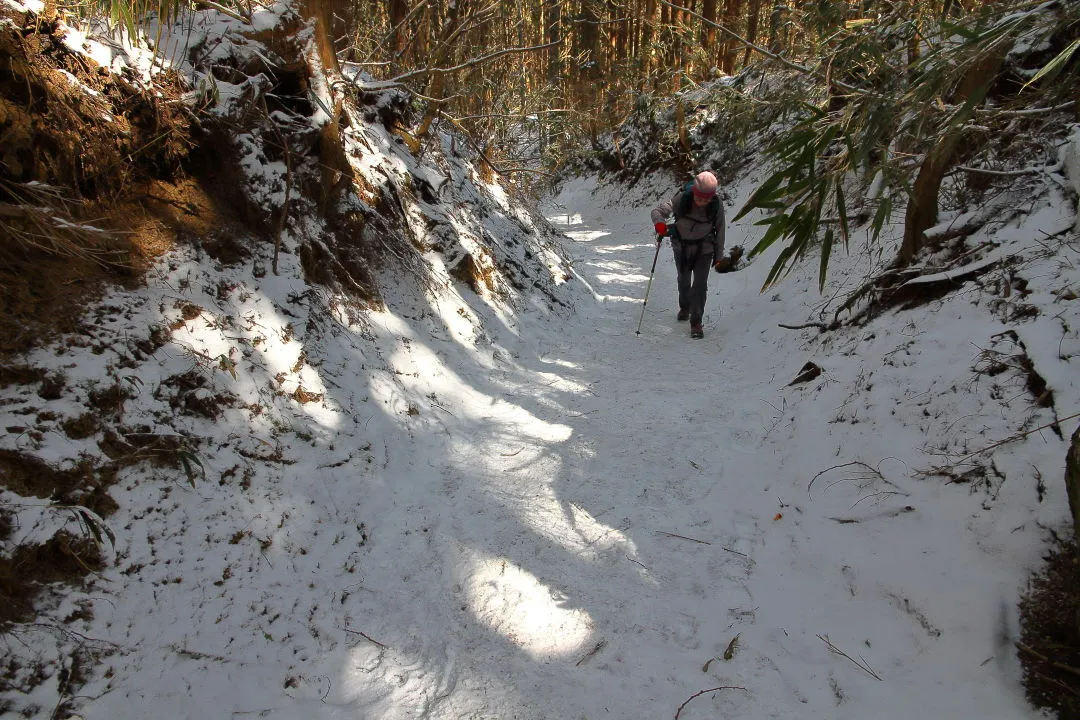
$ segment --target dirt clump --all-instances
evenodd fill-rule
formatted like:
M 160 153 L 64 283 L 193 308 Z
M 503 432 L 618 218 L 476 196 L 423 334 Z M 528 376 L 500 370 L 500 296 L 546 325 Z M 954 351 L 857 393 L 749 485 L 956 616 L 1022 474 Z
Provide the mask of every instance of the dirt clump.
M 0 631 L 13 622 L 26 622 L 34 617 L 34 601 L 47 585 L 59 582 L 76 586 L 88 573 L 100 571 L 105 565 L 101 549 L 93 539 L 74 535 L 65 531 L 60 531 L 40 545 L 20 545 L 10 557 L 0 557 Z
M 110 72 L 65 45 L 66 28 L 57 20 L 49 20 L 5 6 L 0 8 L 0 173 L 0 232 L 8 238 L 0 249 L 0 332 L 5 338 L 5 352 L 22 352 L 39 343 L 43 337 L 80 330 L 79 309 L 98 293 L 103 281 L 133 283 L 146 260 L 166 248 L 172 234 L 159 227 L 155 233 L 153 215 L 133 209 L 151 181 L 170 181 L 181 173 L 181 162 L 191 149 L 191 121 L 179 99 L 184 86 L 178 75 L 161 74 L 153 91 L 136 85 L 132 74 Z

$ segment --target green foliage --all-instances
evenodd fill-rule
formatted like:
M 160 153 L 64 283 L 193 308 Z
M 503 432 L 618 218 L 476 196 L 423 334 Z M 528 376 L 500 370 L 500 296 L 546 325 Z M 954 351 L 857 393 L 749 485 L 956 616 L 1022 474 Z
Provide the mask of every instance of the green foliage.
M 856 152 L 854 139 L 826 113 L 812 106 L 807 106 L 807 118 L 795 126 L 770 149 L 780 167 L 757 189 L 734 218 L 738 220 L 754 208 L 775 211 L 755 224 L 767 227 L 764 237 L 751 249 L 750 257 L 755 257 L 783 237 L 790 241 L 777 258 L 765 281 L 765 287 L 772 285 L 814 246 L 826 211 L 837 211 L 840 235 L 846 246 L 848 235 L 848 222 L 842 184 Z M 830 224 L 821 239 L 822 261 L 819 281 L 823 286 L 829 257 L 836 232 Z
M 132 40 L 138 37 L 147 20 L 153 18 L 159 23 L 159 33 L 193 10 L 199 8 L 210 7 L 238 20 L 245 20 L 250 17 L 252 9 L 239 0 L 77 0 L 66 7 L 82 17 L 105 19 L 110 29 L 122 29 Z
M 1038 71 L 1023 87 L 1025 89 L 1032 84 L 1044 79 L 1048 82 L 1054 80 L 1071 59 L 1072 56 L 1080 45 L 1080 39 L 1076 39 L 1064 50 Z
M 1047 21 L 1045 5 L 985 6 L 980 13 L 954 22 L 929 25 L 927 19 L 900 16 L 884 17 L 874 24 L 857 23 L 833 35 L 821 63 L 821 75 L 829 80 L 830 97 L 822 105 L 800 104 L 797 122 L 766 150 L 774 169 L 734 217 L 738 219 L 755 209 L 769 214 L 757 223 L 768 229 L 749 255 L 753 257 L 780 241 L 785 244 L 766 278 L 764 289 L 781 279 L 811 248 L 820 246 L 819 287 L 823 288 L 834 241 L 838 235 L 846 245 L 854 216 L 870 222 L 871 242 L 875 242 L 899 201 L 910 195 L 921 158 L 947 136 L 962 132 L 975 112 L 993 113 L 982 105 L 993 85 L 996 102 L 1042 103 L 1061 88 L 1051 88 L 1048 81 L 1066 72 L 1080 41 L 1067 36 L 1077 34 L 1077 17 Z M 1063 43 L 1067 45 L 1023 84 L 999 74 L 994 82 L 968 88 L 980 65 L 1011 50 Z M 1021 90 L 1040 82 L 1040 92 L 1020 96 Z M 922 51 L 917 59 L 910 54 L 915 40 Z M 872 193 L 869 189 L 871 176 L 881 179 Z
M 107 538 L 109 546 L 115 544 L 115 535 L 99 515 L 84 507 L 78 506 L 58 506 L 70 511 L 86 537 L 91 538 L 99 546 L 104 546 Z
M 204 466 L 198 455 L 194 451 L 184 448 L 176 451 L 176 456 L 184 471 L 190 485 L 194 488 L 196 487 L 196 480 L 199 478 L 205 479 L 206 475 Z
M 124 30 L 130 38 L 137 38 L 140 29 L 148 18 L 152 16 L 157 18 L 162 25 L 170 24 L 179 18 L 192 5 L 184 0 L 83 0 L 75 4 L 76 11 L 85 16 L 105 19 L 110 27 Z

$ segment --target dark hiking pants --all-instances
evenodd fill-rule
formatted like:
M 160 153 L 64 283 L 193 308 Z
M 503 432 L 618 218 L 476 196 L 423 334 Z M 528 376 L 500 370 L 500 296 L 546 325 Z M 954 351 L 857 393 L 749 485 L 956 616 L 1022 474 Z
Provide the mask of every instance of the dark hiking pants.
M 712 260 L 712 243 L 672 243 L 677 274 L 677 282 L 679 297 L 679 309 L 688 311 L 691 324 L 701 324 L 707 293 L 708 276 Z

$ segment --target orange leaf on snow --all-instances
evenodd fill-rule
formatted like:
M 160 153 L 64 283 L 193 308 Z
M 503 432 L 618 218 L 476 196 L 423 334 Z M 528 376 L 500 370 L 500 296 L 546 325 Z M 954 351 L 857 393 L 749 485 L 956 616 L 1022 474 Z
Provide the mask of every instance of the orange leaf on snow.
M 783 515 L 782 513 L 777 513 L 772 520 L 777 521 L 781 519 L 782 519 Z

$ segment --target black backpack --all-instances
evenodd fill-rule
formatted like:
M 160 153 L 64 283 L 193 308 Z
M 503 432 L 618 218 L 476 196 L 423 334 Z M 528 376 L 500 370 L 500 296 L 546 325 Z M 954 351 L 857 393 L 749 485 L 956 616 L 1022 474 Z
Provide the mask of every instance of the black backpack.
M 693 182 L 688 182 L 684 187 L 679 202 L 674 206 L 673 211 L 674 218 L 676 222 L 683 216 L 687 214 L 691 211 L 693 199 L 692 194 Z M 720 212 L 721 200 L 718 192 L 707 205 L 707 215 L 708 221 L 714 225 L 717 217 Z M 671 235 L 677 239 L 681 240 L 677 232 L 675 224 L 672 224 Z M 701 240 L 711 239 L 711 235 Z

